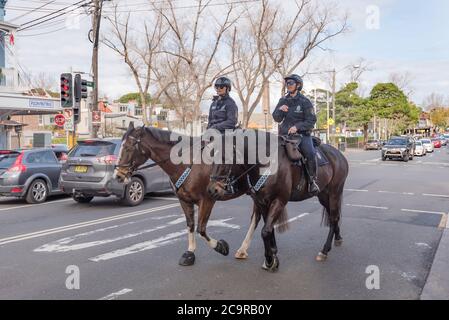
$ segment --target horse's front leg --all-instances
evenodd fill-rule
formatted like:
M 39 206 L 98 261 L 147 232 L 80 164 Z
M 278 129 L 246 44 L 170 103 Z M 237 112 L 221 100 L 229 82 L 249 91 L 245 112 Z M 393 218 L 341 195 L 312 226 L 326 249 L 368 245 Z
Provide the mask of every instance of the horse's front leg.
M 221 254 L 227 256 L 229 253 L 229 246 L 226 241 L 222 240 L 218 241 L 208 236 L 206 232 L 206 227 L 213 207 L 215 203 L 212 199 L 202 199 L 199 205 L 198 220 L 198 224 L 197 231 L 203 239 L 205 239 L 209 246 Z
M 253 204 L 253 213 L 251 217 L 251 221 L 250 226 L 244 239 L 240 247 L 237 251 L 235 255 L 236 260 L 237 259 L 245 259 L 249 256 L 248 255 L 247 251 L 249 247 L 252 240 L 253 236 L 261 217 L 261 209 L 255 204 Z
M 286 213 L 285 208 L 286 203 L 282 202 L 281 200 L 275 199 L 271 204 L 266 215 L 266 219 L 264 215 L 265 224 L 261 232 L 264 243 L 265 251 L 265 260 L 262 266 L 263 269 L 272 272 L 276 272 L 279 267 L 279 260 L 277 256 L 277 251 L 278 253 L 275 237 L 274 226 L 277 221 L 281 215 Z
M 185 215 L 187 224 L 188 232 L 188 249 L 182 256 L 179 261 L 179 264 L 183 266 L 189 266 L 194 264 L 195 260 L 195 256 L 194 252 L 196 248 L 195 230 L 194 211 L 194 207 L 193 203 L 186 202 L 180 199 L 180 203 Z

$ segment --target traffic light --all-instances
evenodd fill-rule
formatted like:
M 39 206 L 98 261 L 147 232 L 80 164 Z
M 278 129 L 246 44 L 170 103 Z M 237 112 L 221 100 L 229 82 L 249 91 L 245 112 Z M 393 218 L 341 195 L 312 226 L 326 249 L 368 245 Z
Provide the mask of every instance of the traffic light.
M 62 108 L 73 108 L 74 104 L 73 93 L 74 93 L 73 86 L 73 77 L 71 73 L 63 73 L 60 78 L 61 94 L 60 99 Z
M 83 79 L 82 79 L 80 74 L 76 74 L 75 77 L 75 102 L 79 103 L 81 100 L 82 99 L 86 99 L 88 96 L 87 90 L 88 91 L 87 87 L 88 81 Z

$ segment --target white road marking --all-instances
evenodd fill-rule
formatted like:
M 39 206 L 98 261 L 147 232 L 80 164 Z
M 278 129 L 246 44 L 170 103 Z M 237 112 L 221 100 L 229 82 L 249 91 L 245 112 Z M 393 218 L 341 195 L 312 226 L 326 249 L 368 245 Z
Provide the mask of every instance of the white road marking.
M 124 295 L 133 291 L 134 290 L 126 288 L 114 293 L 112 293 L 104 297 L 99 299 L 100 300 L 114 300 L 118 298 L 120 296 Z
M 311 213 L 303 213 L 301 214 L 289 219 L 285 222 L 281 224 L 277 224 L 273 227 L 277 228 L 283 225 L 297 220 L 310 214 Z
M 44 245 L 34 250 L 34 252 L 65 252 L 79 250 L 101 245 L 107 244 L 118 241 L 135 237 L 145 234 L 164 229 L 172 225 L 185 222 L 185 218 L 180 218 L 167 223 L 167 224 L 144 230 L 109 239 L 87 242 L 70 245 L 69 244 L 80 238 L 92 235 L 96 233 L 102 232 L 124 226 L 130 224 L 130 223 L 99 229 L 79 234 L 69 237 L 58 240 Z
M 443 212 L 427 211 L 420 210 L 408 209 L 401 209 L 401 211 L 408 212 L 425 213 L 435 214 L 439 214 L 441 215 L 445 213 Z
M 364 189 L 344 189 L 345 191 L 356 192 L 368 192 L 368 190 Z
M 433 194 L 422 194 L 423 196 L 438 197 L 449 198 L 449 195 L 445 195 Z
M 62 232 L 77 229 L 95 225 L 128 218 L 168 209 L 178 207 L 179 203 L 173 204 L 162 206 L 152 208 L 118 215 L 112 217 L 93 220 L 75 224 L 49 229 L 39 231 L 0 239 L 0 245 L 17 242 L 44 236 Z
M 24 208 L 37 206 L 48 205 L 54 203 L 65 202 L 69 201 L 73 201 L 73 199 L 69 198 L 71 199 L 66 199 L 51 201 L 46 202 L 39 204 L 33 204 L 17 206 L 13 207 L 1 208 L 0 211 L 5 211 L 9 210 L 20 209 Z
M 397 194 L 395 193 L 397 192 L 387 191 L 380 190 L 376 192 L 381 193 Z
M 161 200 L 177 201 L 179 201 L 178 198 L 174 197 L 165 197 L 151 196 L 150 199 Z
M 170 233 L 155 239 L 135 244 L 131 246 L 121 249 L 116 250 L 90 258 L 88 260 L 95 262 L 104 261 L 128 255 L 148 250 L 159 248 L 166 245 L 174 243 L 180 240 L 182 236 L 188 233 L 187 229 L 171 233 Z M 225 227 L 233 229 L 240 229 L 240 225 L 230 224 L 226 222 L 234 218 L 226 218 L 228 219 L 212 220 L 209 221 L 208 226 L 214 226 Z
M 426 243 L 422 243 L 418 242 L 419 243 L 415 243 L 416 246 L 421 247 L 428 249 L 431 249 L 431 246 Z
M 346 204 L 346 206 L 358 207 L 369 208 L 385 210 L 388 210 L 388 207 L 382 207 L 366 205 L 356 204 Z

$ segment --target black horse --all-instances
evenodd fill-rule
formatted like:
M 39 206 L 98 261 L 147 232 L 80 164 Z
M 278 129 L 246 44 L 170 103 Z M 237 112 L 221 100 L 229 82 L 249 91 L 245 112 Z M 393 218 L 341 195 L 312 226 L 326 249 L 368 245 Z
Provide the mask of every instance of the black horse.
M 261 232 L 265 248 L 265 260 L 262 267 L 269 271 L 277 271 L 279 263 L 274 229 L 275 225 L 282 225 L 286 215 L 286 206 L 289 201 L 301 201 L 313 197 L 308 191 L 307 177 L 302 160 L 292 162 L 292 150 L 285 139 L 269 133 L 265 133 L 265 141 L 276 141 L 277 156 L 276 161 L 276 174 L 263 173 L 264 166 L 258 159 L 255 164 L 248 161 L 248 155 L 255 152 L 259 156 L 258 144 L 245 143 L 242 151 L 234 146 L 234 153 L 239 152 L 244 153 L 244 164 L 214 164 L 208 189 L 209 194 L 214 198 L 220 197 L 230 189 L 230 184 L 239 182 L 243 179 L 247 181 L 246 192 L 251 195 L 258 209 L 254 210 L 255 214 L 248 234 L 252 234 L 258 223 L 261 215 L 264 220 L 264 226 Z M 340 225 L 343 191 L 349 168 L 347 160 L 339 150 L 327 144 L 322 144 L 317 147 L 322 155 L 328 160 L 326 165 L 319 167 L 317 180 L 320 190 L 318 197 L 319 201 L 323 207 L 323 218 L 329 227 L 329 233 L 323 248 L 316 257 L 317 261 L 324 261 L 332 247 L 332 242 L 335 237 L 335 246 L 342 245 L 342 238 L 340 232 Z

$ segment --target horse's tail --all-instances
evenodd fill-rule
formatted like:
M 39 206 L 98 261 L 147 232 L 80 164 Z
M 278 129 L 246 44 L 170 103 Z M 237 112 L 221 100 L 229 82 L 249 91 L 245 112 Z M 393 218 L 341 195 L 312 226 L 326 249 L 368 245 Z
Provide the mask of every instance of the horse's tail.
M 288 216 L 287 209 L 285 206 L 277 221 L 276 228 L 279 233 L 283 233 L 287 231 L 289 228 Z

